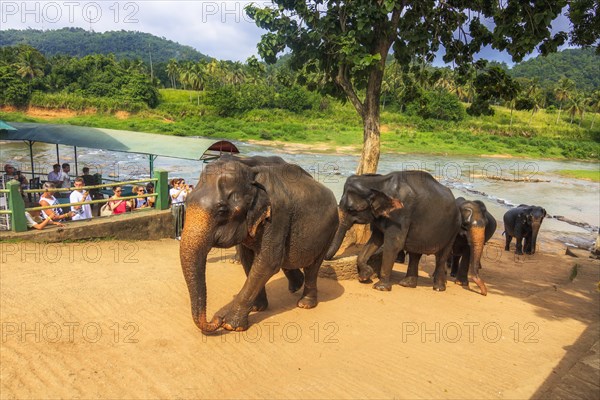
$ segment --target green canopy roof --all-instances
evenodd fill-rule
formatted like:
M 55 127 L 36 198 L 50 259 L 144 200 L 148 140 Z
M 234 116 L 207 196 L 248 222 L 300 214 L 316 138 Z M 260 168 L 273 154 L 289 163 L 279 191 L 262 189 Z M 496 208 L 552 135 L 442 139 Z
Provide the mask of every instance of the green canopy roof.
M 0 120 L 0 131 L 3 130 L 15 130 L 15 128 L 5 123 L 4 121 Z
M 10 123 L 17 130 L 2 130 L 0 125 L 0 140 L 21 140 L 107 150 L 169 157 L 193 160 L 212 158 L 222 153 L 240 153 L 235 145 L 227 141 L 202 138 L 183 137 L 118 130 L 67 125 L 26 123 L 14 123 Z

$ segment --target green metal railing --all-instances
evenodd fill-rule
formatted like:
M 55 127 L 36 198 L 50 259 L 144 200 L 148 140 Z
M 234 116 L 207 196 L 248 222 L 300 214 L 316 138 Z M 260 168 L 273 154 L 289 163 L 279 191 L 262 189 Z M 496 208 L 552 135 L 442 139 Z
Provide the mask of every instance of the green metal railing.
M 0 193 L 8 193 L 8 210 L 0 210 L 0 214 L 9 214 L 11 217 L 11 227 L 14 232 L 22 232 L 27 230 L 25 211 L 35 211 L 53 208 L 58 208 L 76 206 L 88 204 L 95 204 L 104 203 L 114 200 L 107 199 L 103 199 L 72 203 L 67 203 L 49 206 L 42 206 L 26 208 L 24 201 L 21 195 L 20 184 L 17 180 L 12 180 L 7 183 L 7 189 L 0 190 Z M 113 183 L 90 186 L 85 186 L 81 188 L 60 188 L 52 190 L 52 192 L 63 192 L 83 189 L 87 190 L 143 183 L 148 182 L 155 182 L 155 193 L 140 195 L 119 197 L 120 200 L 127 200 L 140 198 L 155 197 L 155 209 L 160 210 L 166 210 L 169 206 L 168 183 L 168 171 L 156 170 L 154 173 L 154 178 Z M 45 189 L 26 189 L 22 193 L 44 193 Z

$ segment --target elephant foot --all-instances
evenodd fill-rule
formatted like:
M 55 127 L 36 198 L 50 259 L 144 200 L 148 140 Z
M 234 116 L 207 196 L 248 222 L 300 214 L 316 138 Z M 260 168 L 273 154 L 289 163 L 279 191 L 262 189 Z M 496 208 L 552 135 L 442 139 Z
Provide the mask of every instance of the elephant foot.
M 416 288 L 418 279 L 416 276 L 412 276 L 408 277 L 404 277 L 401 281 L 400 279 L 399 285 L 405 287 L 412 288 Z
M 288 278 L 288 289 L 290 293 L 294 293 L 298 291 L 303 286 L 304 282 L 304 274 L 299 270 L 292 270 L 286 274 Z M 294 272 L 291 271 L 296 271 Z
M 517 255 L 523 255 L 523 252 L 520 250 L 516 250 L 515 253 Z
M 358 280 L 362 283 L 371 283 L 371 276 L 372 276 L 374 272 L 371 266 L 367 265 L 363 266 L 365 267 L 359 268 Z
M 373 285 L 373 288 L 380 291 L 391 291 L 392 289 L 392 284 L 389 282 L 384 282 L 380 280 L 378 282 Z
M 308 309 L 315 308 L 318 303 L 318 301 L 316 297 L 304 296 L 296 303 L 299 308 Z
M 456 277 L 457 273 L 455 272 L 451 272 L 450 275 L 452 277 Z
M 268 307 L 268 303 L 267 299 L 256 299 L 251 309 L 252 312 L 258 312 L 266 310 Z
M 455 279 L 455 284 L 465 287 L 468 287 L 469 285 L 468 280 Z
M 510 251 L 510 246 L 505 246 L 505 250 L 504 248 L 505 251 Z
M 229 331 L 243 331 L 247 330 L 249 324 L 248 321 L 248 316 L 242 316 L 229 313 L 224 317 L 224 321 L 222 327 Z
M 434 281 L 433 290 L 438 291 L 445 291 L 446 289 L 446 283 L 439 283 L 435 282 Z

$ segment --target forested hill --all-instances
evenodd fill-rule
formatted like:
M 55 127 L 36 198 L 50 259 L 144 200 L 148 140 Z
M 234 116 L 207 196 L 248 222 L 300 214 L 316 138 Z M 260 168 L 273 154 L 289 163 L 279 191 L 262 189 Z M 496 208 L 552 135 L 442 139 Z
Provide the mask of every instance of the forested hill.
M 565 77 L 574 81 L 578 89 L 589 91 L 600 88 L 600 57 L 595 53 L 593 49 L 568 49 L 561 52 L 551 54 L 545 57 L 539 56 L 535 58 L 516 65 L 510 70 L 510 74 L 515 78 L 520 77 L 531 79 L 537 78 L 541 86 L 551 86 L 558 82 L 561 77 Z
M 0 46 L 12 46 L 20 44 L 28 44 L 39 50 L 48 57 L 59 54 L 82 57 L 91 54 L 106 54 L 113 53 L 119 59 L 134 59 L 138 58 L 148 62 L 150 51 L 152 55 L 152 61 L 156 63 L 167 62 L 171 59 L 197 61 L 210 58 L 189 46 L 185 46 L 167 39 L 158 37 L 148 33 L 129 31 L 111 31 L 103 33 L 86 31 L 80 28 L 65 28 L 58 30 L 6 30 L 0 31 Z

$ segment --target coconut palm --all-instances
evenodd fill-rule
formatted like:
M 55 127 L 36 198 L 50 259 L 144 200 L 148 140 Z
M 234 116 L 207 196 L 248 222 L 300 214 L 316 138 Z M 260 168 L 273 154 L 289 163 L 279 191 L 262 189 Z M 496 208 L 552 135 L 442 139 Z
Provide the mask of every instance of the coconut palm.
M 595 90 L 592 94 L 588 100 L 588 104 L 593 112 L 594 112 L 594 114 L 590 128 L 590 130 L 592 130 L 594 126 L 595 120 L 597 115 L 600 111 L 600 90 Z
M 42 54 L 34 48 L 25 45 L 24 47 L 20 48 L 15 65 L 17 72 L 22 78 L 26 78 L 28 81 L 28 88 L 30 94 L 33 78 L 44 76 L 44 72 L 45 60 Z
M 170 80 L 172 88 L 176 89 L 176 83 L 178 76 L 179 78 L 179 73 L 180 67 L 178 63 L 175 59 L 170 59 L 167 65 L 166 70 L 168 76 Z
M 570 99 L 573 91 L 575 87 L 575 83 L 571 80 L 564 77 L 559 80 L 557 87 L 555 89 L 555 96 L 559 103 L 559 110 L 556 123 L 558 124 L 560 117 L 560 115 L 564 101 Z
M 581 121 L 582 121 L 585 108 L 586 99 L 581 93 L 577 93 L 572 96 L 570 106 L 567 110 L 571 118 L 570 123 L 572 124 L 576 115 L 580 116 L 579 126 L 581 126 Z

